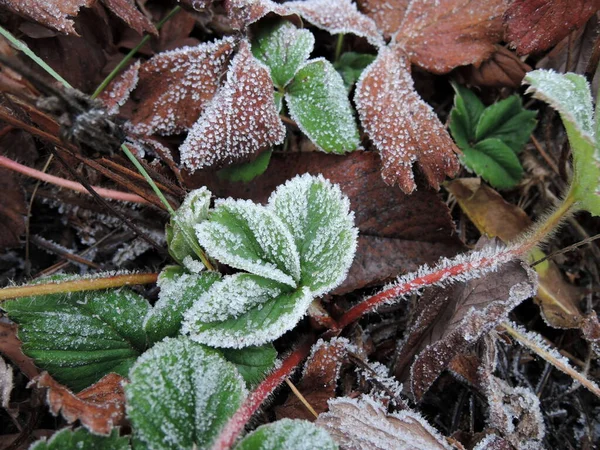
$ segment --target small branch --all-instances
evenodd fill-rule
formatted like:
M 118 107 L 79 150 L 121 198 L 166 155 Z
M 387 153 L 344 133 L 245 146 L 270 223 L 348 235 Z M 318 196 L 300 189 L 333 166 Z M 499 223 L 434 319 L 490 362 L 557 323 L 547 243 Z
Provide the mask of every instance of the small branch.
M 290 374 L 309 354 L 313 340 L 309 339 L 290 354 L 282 363 L 280 367 L 273 372 L 249 395 L 245 401 L 232 417 L 222 431 L 212 448 L 214 450 L 226 450 L 231 448 L 240 432 L 242 431 L 247 423 L 265 400 Z
M 317 419 L 318 415 L 314 409 L 310 404 L 308 401 L 296 387 L 289 379 L 290 378 L 286 378 L 285 381 L 288 386 L 290 389 L 298 399 L 312 415 Z
M 68 281 L 59 281 L 48 283 L 11 287 L 0 289 L 0 301 L 17 298 L 52 294 L 76 292 L 117 288 L 130 285 L 152 284 L 156 282 L 158 277 L 158 273 L 144 273 L 142 274 L 122 274 L 96 278 L 87 278 Z

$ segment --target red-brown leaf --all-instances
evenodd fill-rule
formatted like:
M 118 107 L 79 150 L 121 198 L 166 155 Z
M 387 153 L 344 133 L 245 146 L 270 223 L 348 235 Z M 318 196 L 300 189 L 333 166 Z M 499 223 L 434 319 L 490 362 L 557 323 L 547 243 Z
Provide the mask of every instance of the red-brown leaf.
M 146 32 L 156 35 L 159 33 L 150 20 L 143 14 L 140 11 L 136 6 L 133 0 L 102 0 L 102 3 L 112 12 L 128 24 L 133 29 L 141 35 Z
M 381 155 L 383 167 L 382 176 L 386 183 L 392 185 L 398 184 L 405 193 L 410 193 L 416 188 L 412 166 L 416 162 L 432 187 L 438 188 L 445 175 L 452 176 L 459 170 L 459 164 L 455 154 L 459 151 L 430 106 L 425 103 L 415 91 L 407 58 L 396 49 L 382 48 L 377 58 L 363 73 L 356 89 L 355 100 L 362 125 Z
M 14 365 L 20 369 L 27 378 L 31 379 L 39 375 L 39 371 L 34 364 L 32 359 L 26 356 L 22 351 L 22 342 L 16 337 L 17 329 L 17 325 L 5 322 L 0 322 L 0 352 L 6 357 L 11 360 Z
M 8 9 L 28 19 L 65 34 L 78 35 L 74 27 L 74 22 L 70 19 L 77 16 L 81 7 L 90 7 L 94 2 L 94 0 L 48 0 L 44 1 L 34 0 L 0 0 L 0 6 Z
M 112 81 L 109 85 L 98 97 L 98 98 L 103 104 L 109 114 L 113 115 L 118 113 L 120 107 L 128 100 L 131 93 L 137 85 L 139 80 L 139 76 L 140 62 L 138 61 Z
M 249 159 L 277 144 L 282 143 L 285 136 L 285 128 L 275 107 L 273 85 L 268 68 L 252 56 L 248 41 L 242 41 L 229 69 L 225 83 L 220 87 L 212 101 L 193 128 L 180 148 L 182 164 L 192 171 L 205 167 L 220 166 Z
M 274 13 L 280 16 L 286 16 L 291 14 L 286 5 L 281 5 L 269 0 L 224 0 L 225 8 L 233 28 L 240 30 L 257 21 L 269 13 Z
M 357 0 L 359 8 L 364 14 L 373 19 L 386 38 L 389 38 L 398 32 L 402 23 L 407 8 L 411 0 Z
M 536 53 L 549 48 L 557 43 L 575 29 L 582 26 L 594 13 L 600 9 L 600 0 L 515 0 L 508 9 L 505 16 L 506 32 L 505 39 L 516 48 L 518 54 Z
M 468 84 L 498 88 L 509 87 L 516 89 L 520 87 L 523 79 L 526 73 L 531 70 L 531 67 L 520 60 L 515 53 L 501 46 L 496 46 L 497 50 L 492 54 L 490 58 L 482 62 L 478 65 L 471 65 L 460 69 Z

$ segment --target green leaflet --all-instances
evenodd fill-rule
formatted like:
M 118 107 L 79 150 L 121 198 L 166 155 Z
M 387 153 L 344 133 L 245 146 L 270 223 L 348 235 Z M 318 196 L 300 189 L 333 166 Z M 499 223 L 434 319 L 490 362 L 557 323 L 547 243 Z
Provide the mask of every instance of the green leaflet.
M 234 450 L 304 450 L 309 448 L 315 450 L 337 450 L 338 446 L 324 429 L 317 426 L 310 422 L 303 420 L 282 419 L 266 425 L 261 426 L 241 440 L 234 448 Z
M 257 158 L 252 161 L 245 163 L 233 165 L 220 170 L 216 173 L 220 180 L 227 180 L 233 182 L 243 182 L 247 183 L 264 173 L 268 167 L 271 158 L 272 150 L 268 150 L 261 153 Z M 280 105 L 278 111 L 281 107 L 281 95 L 279 98 Z
M 241 349 L 228 349 L 226 348 L 220 349 L 221 354 L 229 361 L 235 365 L 240 374 L 249 386 L 257 385 L 274 366 L 277 356 L 277 352 L 271 343 L 260 346 L 252 346 Z
M 100 436 L 92 434 L 83 428 L 80 428 L 74 431 L 67 429 L 60 430 L 56 433 L 48 440 L 39 440 L 32 444 L 29 450 L 126 450 L 130 449 L 129 440 L 129 436 L 119 437 L 119 429 L 113 429 L 110 436 Z
M 340 57 L 338 61 L 334 63 L 334 68 L 339 72 L 342 77 L 347 90 L 349 91 L 359 78 L 365 68 L 375 60 L 376 56 L 371 54 L 367 54 L 352 52 L 345 52 Z
M 522 177 L 523 173 L 523 169 L 516 154 L 505 144 L 500 139 L 490 138 L 479 142 L 474 146 L 463 149 L 463 157 L 464 161 L 468 161 L 468 167 L 487 181 L 493 186 L 499 189 L 507 189 L 516 185 Z
M 145 444 L 145 448 L 160 449 L 209 449 L 221 429 L 241 404 L 247 393 L 244 381 L 233 364 L 226 361 L 217 351 L 195 343 L 182 337 L 177 339 L 167 338 L 142 355 L 130 372 L 130 383 L 125 386 L 127 402 L 127 414 L 136 432 L 136 441 Z
M 38 366 L 47 371 L 55 378 L 75 391 L 83 389 L 94 383 L 108 373 L 115 372 L 126 377 L 131 366 L 137 358 L 146 348 L 146 336 L 143 325 L 143 319 L 149 310 L 149 304 L 144 298 L 126 289 L 50 295 L 22 298 L 3 302 L 2 307 L 11 319 L 19 324 L 19 337 L 23 343 L 23 352 L 33 358 Z

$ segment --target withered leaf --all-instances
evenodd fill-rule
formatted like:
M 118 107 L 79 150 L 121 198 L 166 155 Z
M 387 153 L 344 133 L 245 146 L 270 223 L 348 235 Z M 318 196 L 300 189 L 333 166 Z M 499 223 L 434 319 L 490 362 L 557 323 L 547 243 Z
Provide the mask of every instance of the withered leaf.
M 311 353 L 305 365 L 301 381 L 295 386 L 318 415 L 328 410 L 327 401 L 335 396 L 337 382 L 342 364 L 347 355 L 348 349 L 348 340 L 344 338 L 335 338 L 328 342 L 320 340 L 311 348 Z M 291 393 L 284 404 L 276 408 L 276 415 L 278 420 L 282 418 L 301 419 L 314 421 L 315 417 L 307 409 L 297 396 Z
M 139 70 L 139 79 L 134 95 L 140 101 L 131 119 L 132 129 L 136 134 L 173 134 L 188 130 L 198 119 L 212 99 L 220 85 L 235 44 L 235 40 L 229 37 L 209 43 L 204 43 L 194 47 L 187 47 L 158 54 L 142 65 Z
M 600 9 L 600 0 L 516 0 L 511 3 L 505 14 L 506 33 L 505 38 L 511 45 L 515 47 L 518 54 L 536 53 L 549 48 L 565 37 L 572 31 L 586 23 L 593 14 Z
M 113 427 L 121 425 L 125 422 L 125 397 L 122 385 L 124 378 L 114 373 L 106 375 L 96 383 L 75 395 L 72 391 L 52 378 L 46 371 L 34 380 L 38 388 L 46 388 L 46 399 L 51 412 L 56 416 L 60 413 L 69 424 L 79 420 L 84 427 L 96 434 L 109 435 Z
M 152 23 L 136 6 L 133 0 L 102 0 L 102 2 L 108 9 L 125 22 L 133 29 L 141 35 L 145 32 L 147 32 L 158 36 L 158 31 Z
M 24 193 L 19 181 L 18 176 L 11 170 L 0 168 L 0 192 L 2 192 L 2 200 L 0 203 L 0 250 L 20 245 L 20 237 L 25 231 L 25 216 L 27 212 L 27 207 Z
M 0 322 L 0 352 L 5 356 L 30 379 L 31 379 L 39 375 L 39 371 L 34 364 L 32 359 L 26 356 L 22 351 L 22 342 L 16 337 L 17 329 L 17 325 L 15 324 L 4 322 Z
M 139 80 L 139 76 L 140 62 L 138 61 L 112 81 L 108 86 L 98 97 L 105 107 L 108 114 L 113 115 L 117 114 L 119 112 L 119 108 L 128 100 L 131 93 L 135 88 Z
M 373 19 L 386 38 L 389 38 L 397 33 L 403 20 L 407 8 L 411 0 L 357 0 L 358 7 L 364 14 Z
M 231 22 L 231 26 L 235 29 L 241 30 L 270 13 L 274 13 L 280 16 L 286 16 L 291 14 L 285 4 L 281 5 L 269 0 L 225 0 L 225 7 L 228 16 Z
M 411 389 L 416 400 L 420 400 L 424 394 L 456 355 L 469 347 L 507 317 L 508 313 L 524 300 L 534 295 L 537 285 L 537 277 L 534 271 L 519 261 L 512 261 L 503 265 L 496 271 L 464 283 L 459 283 L 446 287 L 435 287 L 427 289 L 417 303 L 416 310 L 406 337 L 396 361 L 395 374 L 401 381 L 410 378 Z
M 74 22 L 70 19 L 77 16 L 81 7 L 90 7 L 94 2 L 94 0 L 49 0 L 45 1 L 31 0 L 0 0 L 0 6 L 8 9 L 28 19 L 65 34 L 78 35 L 74 27 Z
M 516 89 L 520 87 L 526 72 L 532 70 L 530 66 L 521 61 L 515 53 L 501 46 L 497 45 L 496 50 L 490 57 L 479 64 L 471 65 L 460 69 L 462 75 L 470 85 L 485 86 L 498 88 L 509 87 Z
M 253 56 L 248 41 L 241 41 L 238 52 L 233 59 L 224 85 L 220 87 L 212 101 L 201 116 L 180 148 L 182 164 L 192 171 L 205 167 L 219 166 L 247 160 L 274 145 L 282 143 L 285 137 L 285 128 L 275 107 L 273 85 L 268 68 Z
M 460 152 L 431 107 L 424 102 L 415 91 L 408 60 L 400 51 L 389 48 L 382 48 L 376 60 L 365 69 L 356 87 L 355 101 L 362 125 L 381 155 L 382 161 L 382 177 L 386 183 L 392 185 L 397 184 L 406 193 L 411 193 L 416 187 L 412 169 L 413 163 L 417 163 L 430 185 L 437 188 L 446 175 L 452 176 L 460 169 L 456 154 Z
M 446 443 L 443 437 L 417 412 L 406 410 L 396 413 L 387 414 L 385 408 L 370 397 L 363 396 L 360 400 L 342 397 L 334 399 L 329 402 L 329 412 L 320 414 L 315 424 L 326 429 L 336 442 L 346 450 L 361 450 L 365 449 L 380 450 L 392 449 L 403 450 L 451 450 L 450 445 Z

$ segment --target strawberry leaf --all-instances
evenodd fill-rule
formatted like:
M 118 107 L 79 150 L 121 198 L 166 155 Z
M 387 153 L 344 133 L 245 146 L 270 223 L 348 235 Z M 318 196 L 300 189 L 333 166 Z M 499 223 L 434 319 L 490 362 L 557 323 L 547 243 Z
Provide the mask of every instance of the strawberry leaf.
M 242 182 L 247 183 L 264 173 L 268 167 L 272 153 L 272 150 L 268 150 L 261 153 L 255 160 L 245 163 L 229 166 L 217 172 L 218 179 L 225 180 L 232 182 Z
M 342 78 L 328 61 L 322 58 L 317 58 L 309 61 L 300 68 L 287 88 L 285 96 L 291 117 L 295 120 L 300 128 L 318 148 L 325 152 L 342 154 L 357 149 L 359 145 L 359 134 L 353 113 Z
M 359 78 L 365 68 L 375 60 L 375 55 L 352 52 L 344 52 L 334 64 L 335 69 L 339 72 L 343 79 L 348 92 Z
M 32 444 L 29 450 L 126 450 L 130 449 L 129 440 L 129 436 L 119 437 L 119 431 L 115 428 L 109 436 L 100 436 L 93 434 L 82 428 L 73 431 L 67 428 L 65 428 L 54 434 L 49 440 L 43 439 Z
M 240 374 L 244 379 L 248 385 L 257 385 L 274 366 L 277 356 L 277 352 L 271 343 L 260 346 L 252 346 L 241 349 L 220 349 L 221 354 L 230 362 L 234 364 Z
M 127 414 L 136 432 L 136 436 L 144 448 L 162 449 L 185 448 L 209 448 L 221 429 L 237 409 L 246 395 L 245 383 L 233 364 L 226 361 L 217 351 L 195 343 L 186 338 L 173 339 L 167 338 L 142 355 L 130 372 L 130 383 L 125 386 L 127 401 Z
M 475 131 L 480 118 L 485 108 L 484 104 L 481 101 L 472 91 L 454 83 L 452 85 L 456 93 L 454 100 L 454 107 L 450 114 L 450 123 L 449 127 L 453 137 L 460 148 L 463 149 L 470 147 L 471 143 L 475 141 Z
M 463 154 L 460 159 L 466 166 L 487 181 L 493 186 L 499 189 L 508 189 L 513 187 L 518 184 L 523 175 L 523 169 L 518 158 L 511 148 L 506 145 L 502 140 L 495 138 L 488 138 L 477 143 L 472 147 L 463 148 Z

